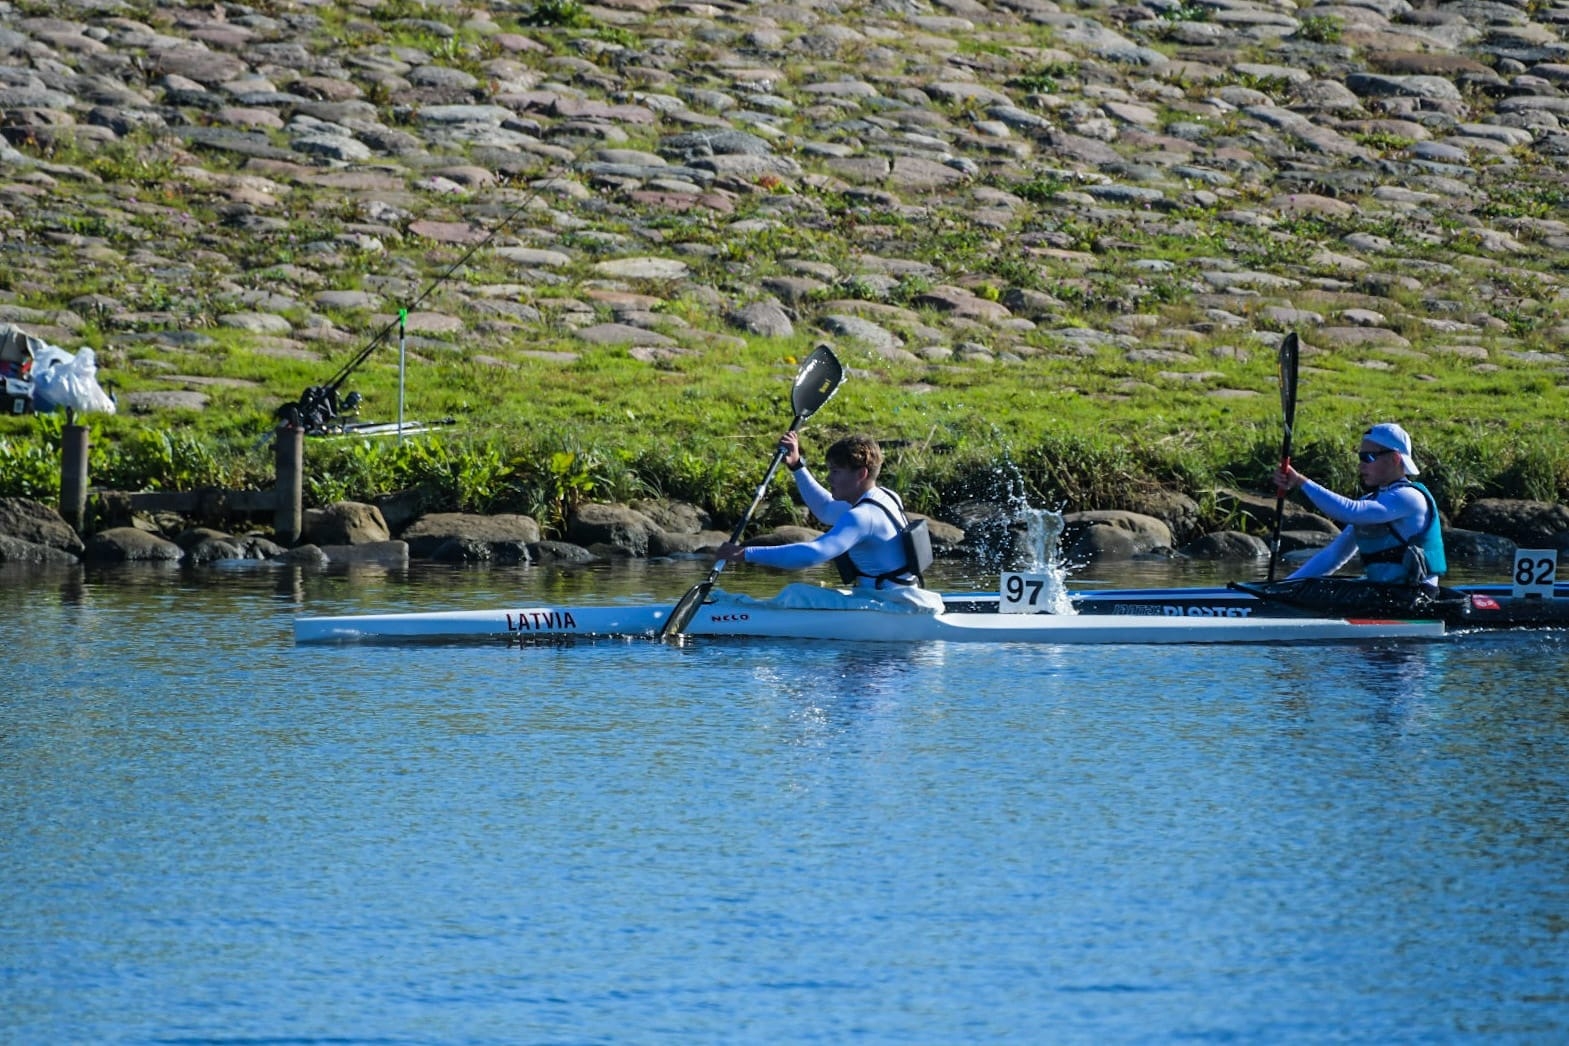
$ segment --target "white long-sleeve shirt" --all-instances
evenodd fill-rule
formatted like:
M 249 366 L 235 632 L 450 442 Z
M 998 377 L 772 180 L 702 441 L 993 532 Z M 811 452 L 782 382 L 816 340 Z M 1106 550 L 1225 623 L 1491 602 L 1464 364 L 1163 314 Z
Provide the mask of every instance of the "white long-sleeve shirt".
M 793 472 L 798 491 L 812 515 L 832 529 L 812 541 L 776 546 L 749 546 L 743 553 L 744 562 L 784 569 L 802 569 L 826 563 L 853 549 L 857 567 L 872 576 L 906 567 L 904 548 L 893 519 L 903 517 L 902 507 L 894 493 L 874 486 L 866 497 L 874 498 L 894 511 L 894 518 L 875 505 L 837 500 L 803 466 Z M 872 578 L 862 577 L 857 584 L 873 584 Z

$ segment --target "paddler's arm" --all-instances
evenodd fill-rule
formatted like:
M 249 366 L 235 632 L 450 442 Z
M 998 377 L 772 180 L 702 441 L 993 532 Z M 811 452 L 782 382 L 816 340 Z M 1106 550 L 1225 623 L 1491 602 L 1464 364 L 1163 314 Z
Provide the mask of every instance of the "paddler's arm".
M 1274 481 L 1277 488 L 1284 491 L 1300 490 L 1312 505 L 1337 523 L 1366 526 L 1390 523 L 1413 516 L 1425 526 L 1426 500 L 1418 490 L 1408 485 L 1380 490 L 1375 497 L 1355 499 L 1345 497 L 1308 478 L 1289 465 L 1285 465 L 1276 471 Z
M 1348 526 L 1329 544 L 1325 546 L 1299 568 L 1290 575 L 1288 579 L 1294 579 L 1324 576 L 1331 574 L 1349 562 L 1356 548 L 1354 531 Z
M 798 491 L 807 508 L 818 520 L 829 526 L 835 525 L 850 506 L 849 502 L 838 501 L 811 473 L 800 452 L 798 434 L 792 430 L 781 437 L 780 446 L 785 452 L 783 462 L 794 478 Z
M 788 570 L 798 570 L 826 563 L 849 550 L 872 533 L 873 520 L 869 510 L 861 513 L 849 512 L 830 531 L 811 541 L 772 546 L 743 546 L 726 542 L 716 551 L 719 557 L 730 563 L 742 562 Z

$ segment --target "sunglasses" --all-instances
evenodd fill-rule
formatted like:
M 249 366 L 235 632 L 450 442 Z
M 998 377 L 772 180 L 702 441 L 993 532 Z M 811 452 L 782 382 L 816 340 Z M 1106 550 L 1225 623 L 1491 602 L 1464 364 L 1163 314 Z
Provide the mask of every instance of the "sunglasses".
M 1380 457 L 1396 452 L 1391 449 L 1386 449 L 1374 452 L 1359 452 L 1358 456 L 1361 462 L 1365 464 L 1370 464 L 1376 462 Z

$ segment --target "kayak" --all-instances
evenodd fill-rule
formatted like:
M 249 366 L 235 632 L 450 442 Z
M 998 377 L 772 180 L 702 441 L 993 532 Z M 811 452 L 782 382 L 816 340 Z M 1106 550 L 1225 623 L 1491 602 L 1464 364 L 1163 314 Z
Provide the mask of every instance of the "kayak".
M 1380 586 L 1354 579 L 1309 579 L 1298 582 L 1284 581 L 1271 584 L 1234 584 L 1224 587 L 1081 590 L 1069 593 L 1070 606 L 1079 615 L 1104 616 L 1230 618 L 1329 616 L 1391 616 L 1441 619 L 1450 629 L 1479 629 L 1569 627 L 1569 584 L 1554 585 L 1551 594 L 1520 596 L 1507 584 L 1472 584 L 1441 588 L 1436 597 L 1414 597 L 1402 586 Z M 976 613 L 995 611 L 1000 601 L 996 593 L 943 597 L 949 610 Z
M 1443 621 L 1388 617 L 1120 615 L 1112 614 L 1018 614 L 958 609 L 937 614 L 901 610 L 780 608 L 755 601 L 704 603 L 682 633 L 702 637 L 745 637 L 862 642 L 955 642 L 1085 644 L 1258 643 L 1337 642 L 1441 637 L 1445 631 Z M 668 605 L 572 607 L 546 606 L 488 610 L 308 617 L 294 620 L 295 643 L 434 640 L 460 638 L 501 637 L 514 641 L 553 641 L 580 637 L 654 637 L 672 609 Z
M 1218 643 L 1340 641 L 1437 636 L 1451 630 L 1569 628 L 1569 583 L 1546 583 L 1526 592 L 1508 584 L 1469 584 L 1431 590 L 1342 578 L 1320 578 L 1206 587 L 1086 590 L 1068 592 L 1061 613 L 1050 613 L 1003 598 L 1028 590 L 1005 577 L 999 592 L 943 594 L 941 615 L 882 608 L 869 603 L 808 605 L 725 596 L 701 604 L 682 633 L 697 636 L 789 638 L 873 642 L 971 642 L 1084 644 Z M 664 605 L 544 607 L 301 618 L 294 623 L 297 643 L 500 636 L 515 640 L 610 636 L 646 637 L 659 634 L 672 610 Z
M 1519 628 L 1569 628 L 1569 583 L 1559 583 L 1555 551 L 1520 550 L 1513 572 L 1516 584 L 1474 584 L 1435 588 L 1374 583 L 1363 579 L 1324 577 L 1202 587 L 1062 591 L 1060 573 L 1003 573 L 998 591 L 941 595 L 942 613 L 810 586 L 790 586 L 772 601 L 719 593 L 697 604 L 681 635 L 870 642 L 948 642 L 1116 644 L 1336 642 L 1435 637 L 1452 630 Z M 296 643 L 408 640 L 478 637 L 555 641 L 577 637 L 653 637 L 664 633 L 673 608 L 664 605 L 554 606 L 299 618 L 293 623 Z

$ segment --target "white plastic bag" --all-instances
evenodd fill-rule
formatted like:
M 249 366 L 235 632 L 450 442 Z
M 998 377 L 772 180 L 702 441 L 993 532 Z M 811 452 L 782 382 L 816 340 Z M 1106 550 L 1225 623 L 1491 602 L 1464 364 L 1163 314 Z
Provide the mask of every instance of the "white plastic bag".
M 116 405 L 97 382 L 94 352 L 85 346 L 75 356 L 54 346 L 46 346 L 43 350 L 34 350 L 32 375 L 34 382 L 33 402 L 36 411 L 43 412 L 60 409 L 70 409 L 80 412 L 115 413 Z

